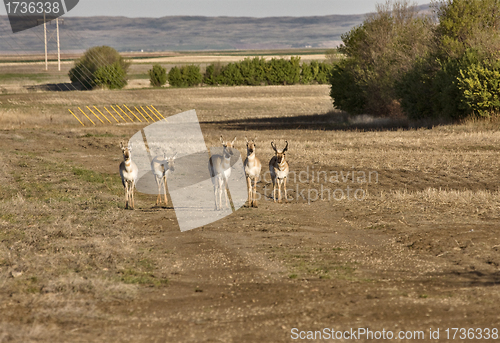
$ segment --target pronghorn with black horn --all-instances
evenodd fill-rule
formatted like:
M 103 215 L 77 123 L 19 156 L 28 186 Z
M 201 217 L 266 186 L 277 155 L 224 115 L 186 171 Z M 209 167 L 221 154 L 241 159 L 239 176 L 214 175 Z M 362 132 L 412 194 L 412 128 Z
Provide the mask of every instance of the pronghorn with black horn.
M 276 196 L 275 198 L 276 189 L 276 185 L 278 185 L 278 191 L 279 193 L 278 202 L 281 203 L 281 185 L 283 184 L 285 196 L 285 200 L 288 201 L 287 194 L 286 183 L 289 172 L 289 167 L 288 163 L 285 158 L 285 153 L 288 148 L 288 143 L 289 142 L 285 141 L 286 145 L 283 150 L 278 150 L 273 142 L 271 142 L 271 146 L 275 152 L 275 156 L 272 157 L 269 163 L 269 167 L 272 181 L 273 185 L 273 199 L 276 203 Z
M 163 159 L 161 159 L 157 156 L 152 159 L 151 163 L 151 167 L 158 189 L 158 194 L 156 203 L 157 207 L 162 202 L 161 195 L 162 188 L 164 192 L 165 205 L 168 205 L 167 190 L 167 179 L 169 174 L 175 171 L 175 159 L 178 153 L 176 153 L 171 157 L 167 157 L 166 152 L 163 152 Z
M 217 154 L 212 155 L 209 160 L 209 171 L 214 188 L 215 204 L 215 210 L 222 210 L 222 193 L 224 193 L 226 202 L 226 207 L 231 209 L 229 202 L 227 191 L 227 181 L 231 173 L 231 167 L 230 160 L 233 155 L 232 150 L 237 137 L 234 138 L 232 142 L 224 141 L 221 134 L 220 140 L 223 147 L 223 151 L 221 155 Z
M 121 141 L 120 145 L 123 155 L 124 161 L 120 162 L 119 170 L 123 186 L 124 186 L 126 203 L 125 208 L 129 208 L 134 209 L 134 189 L 138 174 L 138 169 L 135 163 L 133 162 L 131 156 L 132 146 L 130 143 L 126 148 Z
M 247 149 L 247 157 L 244 163 L 244 168 L 246 176 L 248 188 L 248 207 L 258 207 L 256 196 L 256 184 L 259 179 L 261 170 L 261 164 L 260 160 L 256 156 L 256 151 L 255 153 L 256 143 L 255 145 L 256 138 L 250 141 L 245 137 Z M 252 179 L 254 183 L 252 188 Z

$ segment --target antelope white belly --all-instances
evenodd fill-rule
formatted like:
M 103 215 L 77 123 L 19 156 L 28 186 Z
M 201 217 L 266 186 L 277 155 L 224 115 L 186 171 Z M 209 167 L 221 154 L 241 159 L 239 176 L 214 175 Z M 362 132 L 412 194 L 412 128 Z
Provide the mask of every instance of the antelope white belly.
M 258 167 L 256 166 L 254 166 L 250 168 L 249 166 L 245 166 L 245 171 L 246 175 L 252 178 L 257 177 L 260 171 Z
M 288 176 L 288 172 L 286 171 L 281 171 L 277 169 L 274 169 L 274 171 L 276 174 L 277 178 L 282 179 Z

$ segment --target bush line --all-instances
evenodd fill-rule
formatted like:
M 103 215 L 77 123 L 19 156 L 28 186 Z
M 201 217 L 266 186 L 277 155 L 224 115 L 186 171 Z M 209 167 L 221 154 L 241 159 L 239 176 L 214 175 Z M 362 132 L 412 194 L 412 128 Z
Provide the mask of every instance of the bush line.
M 209 85 L 225 85 L 229 86 L 250 85 L 281 85 L 308 84 L 312 83 L 325 84 L 329 82 L 329 75 L 333 65 L 327 62 L 312 61 L 309 63 L 300 63 L 300 57 L 292 57 L 288 60 L 283 58 L 277 59 L 277 57 L 267 61 L 262 57 L 246 58 L 242 61 L 234 62 L 224 65 L 220 63 L 215 63 L 208 65 L 204 74 L 200 73 L 200 67 L 195 65 L 187 65 L 179 67 L 173 67 L 168 74 L 168 80 L 171 87 L 190 87 L 202 84 Z

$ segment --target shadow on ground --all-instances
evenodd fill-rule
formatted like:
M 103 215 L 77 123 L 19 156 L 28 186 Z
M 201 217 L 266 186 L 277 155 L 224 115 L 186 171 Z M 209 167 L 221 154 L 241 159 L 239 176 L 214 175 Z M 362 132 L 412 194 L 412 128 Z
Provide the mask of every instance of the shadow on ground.
M 28 92 L 50 91 L 59 92 L 73 91 L 82 90 L 81 87 L 75 86 L 74 84 L 70 83 L 58 83 L 54 84 L 43 84 L 39 85 L 27 86 L 25 87 Z
M 422 128 L 430 128 L 448 123 L 434 121 L 416 122 L 411 121 L 406 118 L 377 118 L 367 115 L 349 116 L 347 113 L 339 111 L 332 111 L 324 114 L 304 115 L 285 117 L 249 118 L 212 122 L 202 122 L 202 124 L 215 125 L 228 130 L 285 130 L 296 129 L 319 130 L 363 131 L 392 131 L 402 129 L 404 130 Z

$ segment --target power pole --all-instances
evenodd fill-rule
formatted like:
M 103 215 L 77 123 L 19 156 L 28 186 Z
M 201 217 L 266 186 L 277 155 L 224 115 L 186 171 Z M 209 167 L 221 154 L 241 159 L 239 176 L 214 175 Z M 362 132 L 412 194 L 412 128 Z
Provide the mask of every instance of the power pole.
M 57 39 L 58 57 L 58 70 L 61 71 L 60 51 L 60 47 L 59 32 L 59 22 L 57 17 L 56 19 L 57 35 Z
M 47 72 L 48 68 L 48 62 L 47 45 L 47 34 L 46 21 L 45 10 L 44 13 L 44 33 L 45 51 L 45 69 Z

